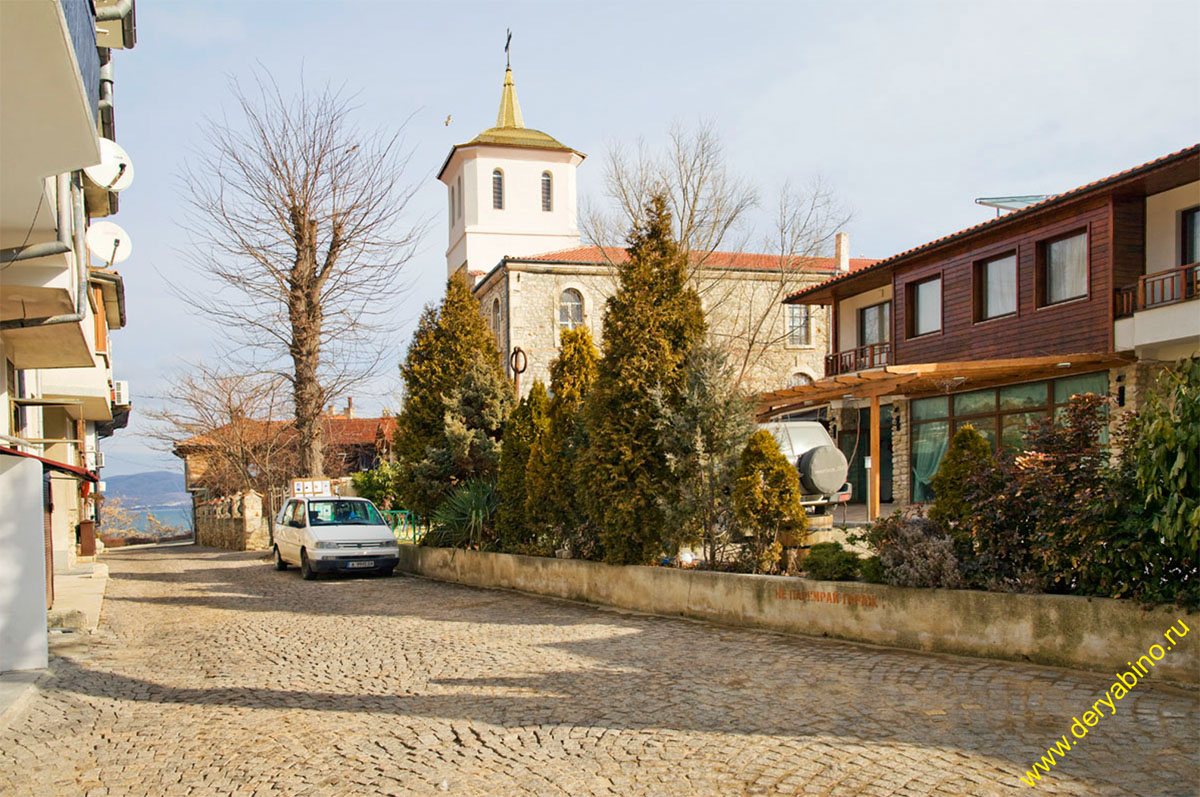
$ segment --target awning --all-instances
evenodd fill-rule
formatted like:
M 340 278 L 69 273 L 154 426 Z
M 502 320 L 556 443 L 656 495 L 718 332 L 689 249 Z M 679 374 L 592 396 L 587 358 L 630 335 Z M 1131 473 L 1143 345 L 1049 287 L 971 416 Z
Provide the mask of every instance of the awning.
M 900 365 L 893 365 L 822 379 L 813 383 L 760 395 L 756 404 L 756 416 L 760 420 L 845 398 L 857 399 L 888 395 L 901 395 L 908 398 L 951 393 L 1011 383 L 1032 381 L 1126 365 L 1134 361 L 1134 357 L 1112 353 L 1059 355 L 1006 359 Z
M 46 470 L 52 470 L 78 477 L 93 483 L 98 482 L 98 475 L 84 468 L 59 462 L 0 445 L 0 454 L 31 458 L 40 461 Z

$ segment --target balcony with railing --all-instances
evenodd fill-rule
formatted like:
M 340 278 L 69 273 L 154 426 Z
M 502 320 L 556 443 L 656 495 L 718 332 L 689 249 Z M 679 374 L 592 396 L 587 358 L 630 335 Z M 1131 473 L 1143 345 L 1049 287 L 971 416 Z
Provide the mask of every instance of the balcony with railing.
M 1136 312 L 1174 304 L 1200 297 L 1198 290 L 1200 283 L 1200 263 L 1192 263 L 1171 269 L 1142 276 L 1136 284 L 1118 288 L 1115 295 L 1115 318 L 1122 318 L 1130 316 Z
M 825 357 L 825 376 L 830 377 L 869 369 L 878 368 L 888 365 L 892 362 L 892 349 L 890 341 L 861 346 L 829 355 Z

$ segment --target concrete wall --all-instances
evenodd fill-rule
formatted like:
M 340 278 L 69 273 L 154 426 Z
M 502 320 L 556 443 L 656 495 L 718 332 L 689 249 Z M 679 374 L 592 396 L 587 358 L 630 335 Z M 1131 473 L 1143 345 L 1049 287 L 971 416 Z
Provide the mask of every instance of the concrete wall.
M 206 502 L 195 507 L 195 540 L 198 545 L 242 551 L 249 550 L 269 550 L 271 545 L 270 519 L 264 516 L 262 496 L 252 491 L 247 493 Z
M 853 296 L 839 302 L 837 316 L 839 320 L 837 347 L 839 351 L 846 351 L 856 348 L 860 345 L 858 338 L 858 311 L 862 308 L 892 300 L 892 286 L 888 285 Z
M 45 668 L 48 662 L 42 486 L 42 464 L 29 458 L 0 455 L 0 493 L 3 497 L 3 509 L 0 513 L 0 590 L 0 671 Z
M 1200 204 L 1200 182 L 1194 182 L 1170 190 L 1146 197 L 1146 246 L 1145 273 L 1149 274 L 1167 270 L 1180 264 L 1180 212 Z
M 783 632 L 822 636 L 914 649 L 1022 661 L 1092 670 L 1110 674 L 1130 669 L 1125 663 L 1146 654 L 1151 645 L 1165 644 L 1163 633 L 1180 619 L 1196 634 L 1165 654 L 1155 667 L 1155 677 L 1200 684 L 1200 615 L 1161 608 L 1146 611 L 1127 601 L 1066 596 L 1022 595 L 960 590 L 909 589 L 854 582 L 820 582 L 786 577 L 758 576 L 635 566 L 617 567 L 599 563 L 400 545 L 400 569 L 437 579 L 482 587 L 503 588 L 658 614 L 681 616 Z

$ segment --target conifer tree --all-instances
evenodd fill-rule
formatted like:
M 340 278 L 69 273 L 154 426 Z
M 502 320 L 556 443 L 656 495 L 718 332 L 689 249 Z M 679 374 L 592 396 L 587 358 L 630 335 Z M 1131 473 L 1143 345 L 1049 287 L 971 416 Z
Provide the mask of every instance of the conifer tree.
M 460 273 L 449 279 L 441 306 L 425 308 L 400 370 L 405 383 L 405 396 L 396 431 L 395 450 L 400 469 L 396 490 L 406 508 L 430 516 L 451 485 L 467 476 L 454 468 L 446 457 L 431 456 L 436 452 L 449 452 L 447 405 L 470 376 L 474 382 L 472 399 L 480 405 L 463 415 L 461 430 L 452 424 L 451 435 L 460 434 L 458 444 L 471 437 L 472 423 L 502 423 L 513 401 L 512 392 L 499 361 L 495 340 L 479 311 L 479 305 Z M 486 439 L 499 438 L 499 426 L 482 431 Z
M 687 258 L 673 237 L 671 217 L 666 198 L 660 193 L 649 201 L 644 220 L 629 236 L 628 262 L 618 265 L 618 289 L 606 302 L 603 349 L 597 380 L 586 407 L 588 449 L 579 469 L 578 487 L 597 527 L 605 561 L 617 564 L 647 564 L 666 552 L 665 523 L 659 497 L 671 478 L 659 429 L 660 407 L 652 392 L 659 388 L 668 406 L 678 402 L 686 359 L 706 333 L 700 298 L 689 284 Z
M 807 517 L 801 502 L 801 492 L 797 470 L 782 454 L 774 437 L 767 430 L 759 430 L 752 435 L 741 455 L 735 478 L 733 493 L 735 511 L 742 530 L 749 535 L 747 550 L 749 562 L 754 572 L 768 572 L 774 569 L 781 552 L 779 537 L 783 532 L 801 536 L 807 528 Z
M 586 444 L 581 409 L 595 381 L 599 357 L 590 333 L 584 326 L 561 332 L 559 356 L 550 365 L 551 393 L 547 433 L 533 445 L 530 452 L 526 478 L 526 517 L 534 534 L 544 541 L 543 554 L 565 545 L 576 556 L 590 553 L 583 543 L 596 535 L 587 531 L 590 526 L 587 513 L 578 501 L 572 475 Z
M 526 517 L 527 471 L 531 456 L 531 449 L 541 444 L 547 434 L 549 426 L 549 398 L 542 382 L 538 380 L 534 383 L 528 396 L 520 401 L 510 417 L 504 431 L 502 453 L 500 459 L 497 486 L 499 501 L 496 518 L 496 531 L 500 550 L 515 553 L 544 553 L 537 544 L 537 536 Z

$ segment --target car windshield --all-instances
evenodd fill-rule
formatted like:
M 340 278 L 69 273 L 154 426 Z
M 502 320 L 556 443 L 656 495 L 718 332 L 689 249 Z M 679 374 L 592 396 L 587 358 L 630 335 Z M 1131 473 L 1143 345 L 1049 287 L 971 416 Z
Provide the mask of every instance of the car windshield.
M 309 526 L 342 525 L 386 525 L 375 506 L 367 501 L 355 500 L 312 500 L 308 501 Z

